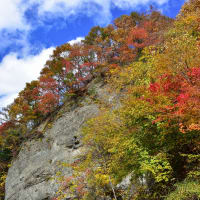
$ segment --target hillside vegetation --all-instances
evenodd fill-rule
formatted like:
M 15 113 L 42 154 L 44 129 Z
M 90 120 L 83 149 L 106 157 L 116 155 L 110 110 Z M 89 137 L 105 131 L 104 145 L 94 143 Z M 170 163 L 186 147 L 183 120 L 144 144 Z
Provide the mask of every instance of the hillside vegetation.
M 74 170 L 73 176 L 66 179 L 64 186 L 60 190 L 60 196 L 56 199 L 64 199 L 65 193 L 70 193 L 78 199 L 92 200 L 96 199 L 135 200 L 165 199 L 170 200 L 174 199 L 193 200 L 200 199 L 200 52 L 200 0 L 190 0 L 183 7 L 175 20 L 169 18 L 152 9 L 148 13 L 142 14 L 133 12 L 129 15 L 123 15 L 116 19 L 114 23 L 104 28 L 98 26 L 93 28 L 81 43 L 72 45 L 66 44 L 56 48 L 42 70 L 39 79 L 28 83 L 11 105 L 3 109 L 1 113 L 0 136 L 0 198 L 4 198 L 4 185 L 7 171 L 11 161 L 17 154 L 23 141 L 31 137 L 36 137 L 42 133 L 34 131 L 37 126 L 48 117 L 52 115 L 70 98 L 77 98 L 82 95 L 88 95 L 87 84 L 96 77 L 101 78 L 109 85 L 111 90 L 121 94 L 120 105 L 114 110 L 105 105 L 101 105 L 102 110 L 98 116 L 89 120 L 83 130 L 84 135 L 83 142 L 88 148 L 84 155 L 75 163 L 71 166 Z M 129 186 L 123 189 L 117 186 L 127 176 L 131 177 Z

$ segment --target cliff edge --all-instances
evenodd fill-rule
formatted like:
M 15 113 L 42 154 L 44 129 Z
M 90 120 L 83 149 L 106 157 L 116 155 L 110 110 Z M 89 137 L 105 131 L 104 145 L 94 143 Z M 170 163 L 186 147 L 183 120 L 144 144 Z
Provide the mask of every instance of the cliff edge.
M 18 156 L 13 162 L 8 172 L 6 183 L 6 195 L 5 200 L 40 200 L 51 199 L 55 197 L 59 187 L 59 185 L 56 180 L 56 174 L 59 172 L 66 176 L 71 176 L 71 169 L 66 167 L 62 169 L 58 163 L 71 163 L 75 161 L 77 155 L 81 153 L 82 144 L 80 139 L 81 135 L 81 129 L 85 121 L 98 113 L 98 105 L 94 103 L 89 94 L 86 97 L 82 98 L 75 103 L 71 102 L 72 103 L 65 103 L 52 122 L 49 122 L 48 119 L 39 126 L 37 130 L 44 132 L 41 138 L 28 141 L 24 143 Z M 96 83 L 98 84 L 90 83 L 88 91 L 95 92 L 96 97 L 103 100 L 107 99 L 108 101 L 113 98 L 111 95 L 108 99 L 107 86 L 101 83 Z

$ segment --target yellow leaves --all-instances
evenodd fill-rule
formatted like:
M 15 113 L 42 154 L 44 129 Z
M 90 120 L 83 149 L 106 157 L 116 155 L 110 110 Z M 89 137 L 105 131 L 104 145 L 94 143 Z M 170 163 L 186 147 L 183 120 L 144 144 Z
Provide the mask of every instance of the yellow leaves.
M 189 29 L 193 30 L 197 28 L 198 26 L 198 20 L 199 16 L 195 13 L 191 14 L 193 15 L 190 14 L 186 15 L 179 20 L 175 22 L 175 24 L 179 29 L 180 27 L 180 29 L 184 27 L 185 29 L 186 31 L 186 28 L 189 32 L 190 31 Z
M 200 124 L 192 123 L 187 126 L 182 123 L 180 123 L 179 126 L 179 131 L 184 134 L 187 132 L 194 131 L 200 131 Z
M 109 175 L 103 173 L 101 168 L 100 167 L 96 169 L 98 170 L 95 171 L 95 178 L 98 184 L 103 185 L 109 184 Z
M 173 159 L 176 159 L 177 149 L 182 151 L 186 142 L 185 138 L 186 134 L 180 134 L 180 132 L 184 133 L 186 126 L 181 124 L 180 119 L 171 120 L 171 114 L 175 113 L 173 105 L 177 105 L 176 92 L 164 81 L 162 87 L 161 84 L 165 79 L 164 74 L 174 77 L 183 73 L 187 74 L 188 68 L 192 68 L 199 65 L 200 61 L 200 54 L 197 43 L 197 37 L 194 33 L 196 25 L 192 26 L 194 21 L 197 19 L 195 15 L 185 15 L 185 17 L 176 22 L 174 27 L 170 29 L 166 36 L 164 43 L 157 46 L 150 46 L 144 49 L 139 59 L 128 66 L 119 67 L 111 66 L 108 80 L 107 81 L 111 86 L 112 92 L 121 93 L 120 106 L 115 110 L 110 110 L 110 107 L 103 107 L 98 116 L 89 120 L 87 124 L 83 129 L 84 139 L 84 143 L 87 148 L 80 160 L 82 161 L 77 166 L 73 168 L 75 177 L 80 177 L 84 172 L 84 177 L 87 184 L 87 188 L 93 188 L 94 193 L 101 195 L 105 194 L 104 190 L 110 181 L 116 185 L 126 176 L 134 171 L 135 175 L 141 177 L 147 174 L 151 174 L 156 184 L 163 186 L 169 185 L 173 179 L 172 168 L 177 166 Z M 191 131 L 199 131 L 200 127 L 197 120 L 188 122 L 187 127 Z M 159 89 L 150 91 L 149 87 L 150 83 L 157 83 Z M 123 30 L 119 29 L 118 33 L 112 32 L 116 40 L 120 40 L 117 34 L 122 34 Z M 173 82 L 172 87 L 178 87 L 178 92 L 182 89 L 177 86 L 178 81 L 183 80 L 179 78 L 177 82 Z M 194 139 L 193 145 L 197 145 L 197 140 Z M 73 187 L 77 187 L 76 182 Z M 185 30 L 183 26 L 187 26 Z M 98 41 L 102 42 L 102 38 Z M 192 27 L 192 30 L 187 28 Z
M 193 130 L 197 130 L 195 131 L 200 130 L 200 124 L 195 124 L 193 123 L 189 125 L 188 129 L 192 131 Z
M 1 165 L 1 164 L 0 162 L 1 167 L 2 167 L 0 173 L 0 200 L 2 196 L 3 199 L 4 195 L 5 181 L 6 181 L 7 173 L 3 171 L 3 165 Z
M 6 174 L 5 172 L 0 178 L 0 187 L 3 187 L 5 183 L 7 175 Z
M 193 32 L 191 31 L 198 31 L 200 22 L 199 17 L 200 12 L 199 9 L 199 1 L 197 0 L 195 0 L 188 3 L 185 3 L 185 4 L 181 10 L 181 12 L 176 23 L 176 24 L 180 26 L 180 28 Z
M 190 25 L 195 22 L 197 22 L 198 17 L 195 15 L 187 15 L 183 20 L 183 21 L 186 25 Z

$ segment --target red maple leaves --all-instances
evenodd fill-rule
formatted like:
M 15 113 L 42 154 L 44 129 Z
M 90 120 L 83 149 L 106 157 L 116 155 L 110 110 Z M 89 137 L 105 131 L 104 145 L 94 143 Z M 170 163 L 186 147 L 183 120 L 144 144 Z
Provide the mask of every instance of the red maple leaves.
M 191 129 L 191 127 L 200 127 L 200 120 L 199 122 L 200 116 L 199 112 L 200 106 L 200 67 L 190 69 L 182 75 L 183 71 L 179 74 L 173 75 L 167 75 L 161 76 L 160 80 L 155 83 L 151 83 L 149 87 L 149 91 L 151 92 L 153 98 L 157 97 L 157 102 L 159 102 L 159 96 L 163 96 L 167 97 L 170 101 L 170 105 L 162 105 L 164 106 L 162 110 L 160 110 L 161 114 L 163 111 L 163 115 L 169 119 L 176 119 L 183 122 L 179 124 L 182 131 L 184 126 L 186 130 L 196 130 L 198 129 Z M 151 102 L 155 102 L 153 101 L 149 100 Z

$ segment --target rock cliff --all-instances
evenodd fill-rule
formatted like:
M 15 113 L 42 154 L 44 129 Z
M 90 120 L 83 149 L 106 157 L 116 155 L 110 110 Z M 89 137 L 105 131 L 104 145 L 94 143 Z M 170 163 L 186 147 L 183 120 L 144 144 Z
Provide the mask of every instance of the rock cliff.
M 42 138 L 30 140 L 24 143 L 18 156 L 13 162 L 9 170 L 6 182 L 6 195 L 5 200 L 40 200 L 51 199 L 55 197 L 59 186 L 56 182 L 56 173 L 60 171 L 66 176 L 70 176 L 71 172 L 71 169 L 66 167 L 64 169 L 59 166 L 59 162 L 71 163 L 75 160 L 77 155 L 81 153 L 81 149 L 82 147 L 80 138 L 81 136 L 81 129 L 85 121 L 98 113 L 98 106 L 92 100 L 90 96 L 86 96 L 77 103 L 73 103 L 70 107 L 69 103 L 64 105 L 58 113 L 54 120 L 50 123 L 48 120 L 42 124 L 38 128 L 39 131 L 43 131 L 44 133 Z M 88 90 L 92 95 L 100 99 L 108 101 L 112 101 L 113 97 L 112 95 L 108 96 L 106 85 L 99 83 L 95 84 L 91 83 Z

